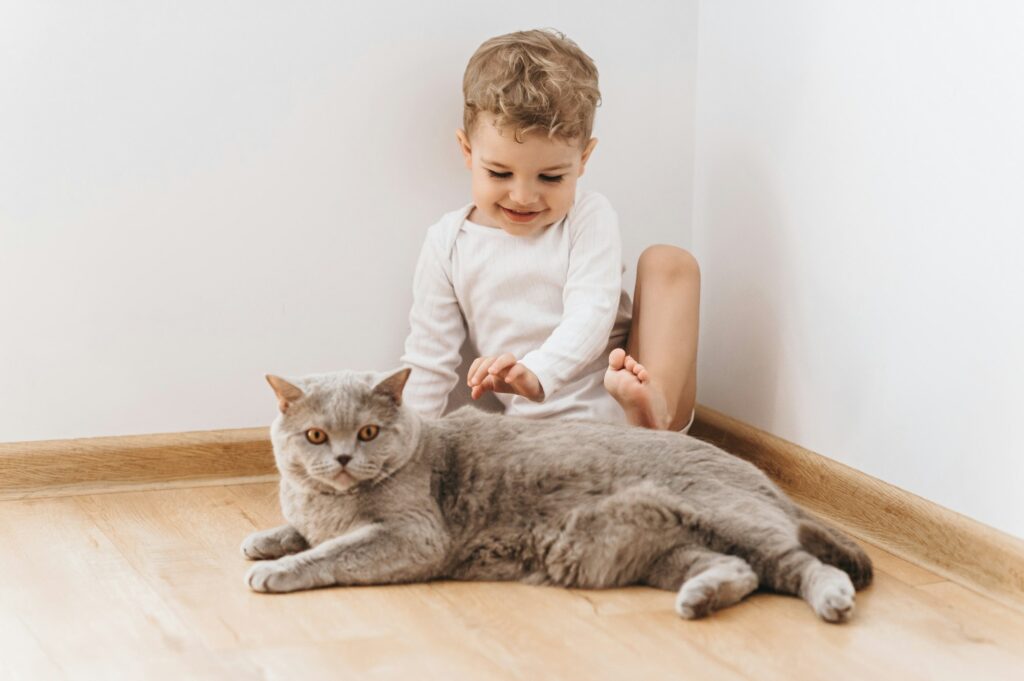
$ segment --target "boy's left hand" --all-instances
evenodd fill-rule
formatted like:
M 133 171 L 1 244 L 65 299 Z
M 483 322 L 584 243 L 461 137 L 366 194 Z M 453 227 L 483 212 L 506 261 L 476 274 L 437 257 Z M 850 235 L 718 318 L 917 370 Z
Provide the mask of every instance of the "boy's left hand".
M 497 356 L 476 358 L 467 373 L 467 383 L 471 390 L 471 396 L 475 401 L 487 391 L 517 394 L 537 402 L 543 401 L 544 392 L 536 375 L 525 366 L 519 363 L 510 352 Z

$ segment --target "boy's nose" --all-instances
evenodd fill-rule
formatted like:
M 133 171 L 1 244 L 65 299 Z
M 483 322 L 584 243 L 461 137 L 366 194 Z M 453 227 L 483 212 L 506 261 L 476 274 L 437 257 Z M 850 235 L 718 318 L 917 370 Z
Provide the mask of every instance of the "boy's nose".
M 528 187 L 522 186 L 513 188 L 510 193 L 509 198 L 514 205 L 528 208 L 537 205 L 537 193 Z

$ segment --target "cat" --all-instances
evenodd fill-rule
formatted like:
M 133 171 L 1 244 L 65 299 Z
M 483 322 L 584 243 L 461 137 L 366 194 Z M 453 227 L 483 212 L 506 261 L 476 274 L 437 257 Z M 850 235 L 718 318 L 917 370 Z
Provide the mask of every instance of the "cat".
M 247 572 L 246 584 L 257 592 L 285 592 L 329 586 L 416 582 L 443 578 L 463 580 L 517 580 L 532 584 L 594 589 L 639 584 L 675 591 L 675 611 L 684 618 L 695 619 L 736 603 L 760 586 L 804 598 L 825 622 L 844 622 L 853 614 L 855 590 L 872 582 L 872 561 L 853 540 L 799 508 L 755 466 L 712 445 L 683 434 L 583 420 L 536 420 L 486 413 L 468 405 L 440 419 L 423 418 L 401 401 L 410 369 L 382 373 L 341 371 L 288 380 L 268 374 L 280 410 L 270 429 L 275 458 L 280 474 L 280 502 L 287 525 L 248 536 L 241 547 L 246 558 L 260 561 Z

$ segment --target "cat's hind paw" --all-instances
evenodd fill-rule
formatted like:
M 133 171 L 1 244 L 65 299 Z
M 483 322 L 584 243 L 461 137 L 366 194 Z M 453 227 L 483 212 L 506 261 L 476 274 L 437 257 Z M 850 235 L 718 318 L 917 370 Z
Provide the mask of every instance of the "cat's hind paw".
M 757 588 L 759 581 L 757 576 L 746 562 L 739 558 L 732 557 L 723 560 L 684 582 L 677 594 L 675 602 L 675 610 L 683 619 L 697 619 L 738 602 Z
M 848 575 L 844 572 L 830 565 L 816 565 L 809 578 L 805 576 L 805 582 L 801 594 L 819 616 L 828 623 L 840 623 L 848 621 L 852 616 L 854 611 L 855 589 Z

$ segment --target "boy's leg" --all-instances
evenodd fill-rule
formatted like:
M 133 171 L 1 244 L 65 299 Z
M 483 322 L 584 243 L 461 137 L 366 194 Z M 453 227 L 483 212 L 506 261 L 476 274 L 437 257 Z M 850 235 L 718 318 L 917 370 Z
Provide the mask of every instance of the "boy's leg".
M 700 286 L 700 274 L 697 262 L 689 252 L 673 246 L 657 245 L 645 250 L 638 262 L 631 328 L 626 351 L 614 350 L 609 358 L 609 368 L 605 378 L 605 386 L 624 408 L 630 423 L 650 428 L 678 430 L 688 425 L 695 404 Z

